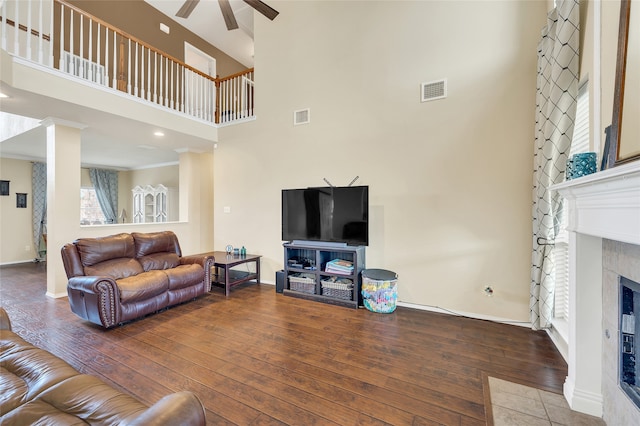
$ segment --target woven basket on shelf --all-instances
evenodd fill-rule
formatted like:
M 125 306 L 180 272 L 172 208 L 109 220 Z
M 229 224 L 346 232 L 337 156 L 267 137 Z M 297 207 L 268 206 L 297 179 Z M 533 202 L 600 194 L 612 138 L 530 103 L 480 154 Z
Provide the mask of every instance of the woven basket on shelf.
M 352 300 L 353 288 L 353 281 L 346 279 L 340 279 L 336 280 L 332 276 L 330 279 L 321 281 L 322 291 L 322 295 L 341 299 Z
M 298 273 L 289 275 L 289 290 L 296 291 L 311 294 L 316 294 L 315 284 L 315 280 L 314 276 L 310 274 L 305 274 Z

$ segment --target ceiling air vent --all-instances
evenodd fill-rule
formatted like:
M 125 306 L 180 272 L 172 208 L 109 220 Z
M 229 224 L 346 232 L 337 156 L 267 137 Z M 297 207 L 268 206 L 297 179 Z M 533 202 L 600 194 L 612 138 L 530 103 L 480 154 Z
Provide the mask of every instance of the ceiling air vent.
M 302 110 L 294 111 L 294 125 L 308 124 L 310 121 L 310 109 L 307 108 Z
M 442 99 L 447 96 L 447 82 L 445 78 L 441 80 L 424 83 L 421 84 L 421 102 L 431 101 L 433 100 Z

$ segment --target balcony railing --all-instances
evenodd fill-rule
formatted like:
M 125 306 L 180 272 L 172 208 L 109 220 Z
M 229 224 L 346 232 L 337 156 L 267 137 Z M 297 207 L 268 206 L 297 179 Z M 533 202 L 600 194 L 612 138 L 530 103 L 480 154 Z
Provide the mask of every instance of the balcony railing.
M 0 1 L 0 46 L 8 53 L 111 89 L 117 90 L 143 100 L 207 122 L 223 124 L 254 117 L 254 70 L 250 69 L 224 78 L 212 77 L 159 50 L 62 0 Z

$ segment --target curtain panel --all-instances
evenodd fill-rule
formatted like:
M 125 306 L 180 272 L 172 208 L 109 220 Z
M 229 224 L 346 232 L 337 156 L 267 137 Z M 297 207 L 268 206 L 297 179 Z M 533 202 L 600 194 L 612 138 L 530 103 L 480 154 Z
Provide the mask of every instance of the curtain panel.
M 90 178 L 96 192 L 96 196 L 107 223 L 117 223 L 118 199 L 118 171 L 99 169 L 89 169 Z
M 47 163 L 35 162 L 32 165 L 32 224 L 34 245 L 37 255 L 37 260 L 44 260 L 46 257 L 46 224 L 47 190 Z
M 532 220 L 533 222 L 531 283 L 530 288 L 530 319 L 533 329 L 544 329 L 550 327 L 554 312 L 555 268 L 553 261 L 554 241 L 558 231 L 562 205 L 562 198 L 549 190 L 550 186 L 563 181 L 573 133 L 578 91 L 579 56 L 579 0 L 558 0 L 554 9 L 548 13 L 547 24 L 542 31 L 542 37 L 538 47 L 538 70 L 536 94 L 536 107 Z

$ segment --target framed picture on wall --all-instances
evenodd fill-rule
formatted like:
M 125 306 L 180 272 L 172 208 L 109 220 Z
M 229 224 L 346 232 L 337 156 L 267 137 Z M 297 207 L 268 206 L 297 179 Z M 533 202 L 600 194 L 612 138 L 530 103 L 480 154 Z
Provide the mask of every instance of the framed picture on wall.
M 10 181 L 6 180 L 0 180 L 0 195 L 3 196 L 8 196 L 10 191 Z
M 16 207 L 19 208 L 26 208 L 27 206 L 27 193 L 16 193 Z

